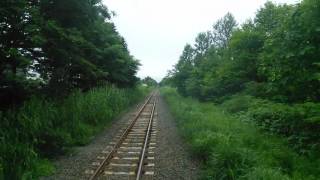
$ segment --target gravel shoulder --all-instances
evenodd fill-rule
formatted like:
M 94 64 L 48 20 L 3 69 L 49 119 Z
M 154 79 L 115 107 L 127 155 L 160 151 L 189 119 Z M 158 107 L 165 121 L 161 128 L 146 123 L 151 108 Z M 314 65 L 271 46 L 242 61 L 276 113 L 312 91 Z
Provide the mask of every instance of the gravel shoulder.
M 155 174 L 153 179 L 158 180 L 180 180 L 184 179 L 186 180 L 197 179 L 198 169 L 198 162 L 191 158 L 183 141 L 178 134 L 175 122 L 163 98 L 160 96 L 157 106 L 157 143 L 155 151 Z M 127 122 L 134 117 L 136 112 L 142 104 L 144 102 L 140 102 L 138 105 L 134 106 L 128 111 L 113 121 L 111 127 L 110 125 L 103 131 L 94 137 L 92 141 L 88 145 L 74 148 L 72 152 L 68 155 L 60 157 L 53 163 L 56 167 L 56 172 L 54 175 L 47 177 L 43 177 L 40 179 L 50 180 L 57 179 L 62 180 L 85 179 L 84 174 L 85 170 L 89 167 L 99 153 L 103 151 L 105 148 L 112 140 L 116 134 L 123 126 Z
M 155 175 L 154 179 L 159 180 L 165 179 L 168 180 L 184 180 L 198 179 L 198 171 L 199 163 L 195 160 L 191 158 L 186 146 L 181 138 L 178 133 L 175 121 L 170 112 L 167 105 L 162 97 L 160 95 L 159 101 L 157 105 L 158 121 L 158 130 L 159 130 L 155 157 L 156 161 L 155 168 Z
M 54 175 L 47 177 L 43 177 L 40 179 L 47 180 L 57 180 L 55 179 L 63 180 L 67 180 L 65 179 L 72 180 L 85 179 L 83 175 L 85 171 L 91 164 L 96 158 L 97 154 L 101 153 L 105 148 L 112 140 L 121 127 L 127 122 L 134 117 L 136 112 L 140 106 L 144 102 L 141 102 L 137 105 L 133 106 L 126 112 L 122 113 L 119 117 L 114 119 L 105 129 L 105 130 L 96 135 L 93 139 L 89 144 L 85 146 L 75 147 L 72 149 L 72 153 L 65 156 L 62 156 L 55 160 L 54 164 L 56 168 L 56 172 Z

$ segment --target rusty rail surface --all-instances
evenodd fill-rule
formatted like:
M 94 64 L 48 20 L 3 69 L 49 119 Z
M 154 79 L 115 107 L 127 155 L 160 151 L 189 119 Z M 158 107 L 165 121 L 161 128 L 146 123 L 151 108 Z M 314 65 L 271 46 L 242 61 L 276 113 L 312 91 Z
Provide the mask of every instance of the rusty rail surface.
M 140 180 L 142 173 L 142 169 L 144 162 L 144 160 L 145 156 L 148 143 L 151 132 L 151 128 L 154 114 L 154 112 L 156 104 L 156 99 L 153 103 L 153 105 L 150 118 L 148 123 L 148 127 L 146 133 L 144 141 L 144 145 L 139 159 L 140 159 L 139 161 L 139 165 L 136 175 L 136 180 Z
M 152 93 L 147 99 L 140 109 L 139 108 L 138 112 L 134 118 L 130 123 L 129 125 L 122 134 L 118 140 L 112 148 L 112 150 L 108 154 L 89 179 L 92 180 L 97 179 L 103 171 L 105 167 L 109 164 L 109 162 L 114 156 L 117 151 L 121 145 L 127 137 L 130 131 L 133 127 L 141 115 L 143 111 L 149 103 L 153 97 L 154 101 L 152 105 L 152 109 L 150 117 L 148 122 L 148 126 L 146 132 L 143 145 L 139 159 L 138 168 L 136 171 L 136 180 L 140 180 L 141 177 L 143 172 L 143 166 L 145 158 L 149 140 L 152 129 L 152 125 L 155 109 L 156 104 L 155 93 Z

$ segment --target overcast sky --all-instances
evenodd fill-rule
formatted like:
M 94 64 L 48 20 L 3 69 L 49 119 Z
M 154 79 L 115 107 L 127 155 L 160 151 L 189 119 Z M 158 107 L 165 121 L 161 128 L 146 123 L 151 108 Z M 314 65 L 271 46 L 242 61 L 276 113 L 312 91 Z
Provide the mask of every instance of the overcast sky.
M 235 17 L 239 24 L 250 18 L 254 17 L 255 13 L 267 0 L 103 0 L 104 4 L 112 11 L 115 11 L 117 15 L 112 19 L 116 25 L 117 29 L 127 42 L 130 52 L 135 58 L 139 59 L 141 64 L 138 76 L 142 78 L 148 76 L 160 81 L 178 60 L 185 44 L 190 42 L 192 45 L 197 34 L 204 31 L 211 30 L 214 22 L 225 15 L 227 12 L 231 12 Z M 290 4 L 299 2 L 299 0 L 271 0 L 277 3 L 288 3 Z

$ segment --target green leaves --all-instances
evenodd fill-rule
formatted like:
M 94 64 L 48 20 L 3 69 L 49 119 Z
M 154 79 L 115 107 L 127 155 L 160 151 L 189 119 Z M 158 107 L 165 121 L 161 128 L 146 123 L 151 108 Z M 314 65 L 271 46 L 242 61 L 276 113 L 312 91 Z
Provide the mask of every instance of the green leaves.
M 227 15 L 216 23 L 212 32 L 212 44 L 207 47 L 208 37 L 205 32 L 198 35 L 194 46 L 187 45 L 184 50 L 178 62 L 167 78 L 172 78 L 172 83 L 181 95 L 194 97 L 203 101 L 211 101 L 222 104 L 229 112 L 236 113 L 247 121 L 252 120 L 264 130 L 286 137 L 292 147 L 301 154 L 317 156 L 319 147 L 319 133 L 320 111 L 319 107 L 320 97 L 320 35 L 319 31 L 320 23 L 320 1 L 304 0 L 300 4 L 292 5 L 278 5 L 268 1 L 257 13 L 255 19 L 245 23 L 238 29 L 234 27 L 235 23 L 231 15 Z M 253 179 L 251 175 L 258 177 L 255 173 L 268 174 L 278 171 L 268 170 L 257 168 L 249 177 Z M 205 145 L 207 144 L 198 139 L 195 144 L 198 150 L 205 152 L 206 147 L 198 146 L 197 143 Z M 281 163 L 285 166 L 288 159 L 283 159 Z M 201 138 L 206 140 L 206 136 Z
M 289 148 L 286 139 L 265 133 L 260 130 L 251 123 L 242 121 L 250 119 L 249 117 L 240 118 L 236 118 L 217 106 L 211 103 L 200 103 L 194 99 L 181 97 L 173 88 L 162 88 L 161 91 L 173 114 L 177 122 L 177 126 L 184 139 L 190 147 L 191 152 L 198 158 L 203 166 L 201 168 L 202 179 L 248 179 L 252 180 L 263 179 L 269 180 L 310 179 L 319 179 L 319 169 L 318 165 L 320 160 L 316 154 L 319 150 L 319 145 L 312 144 L 315 156 L 311 158 L 300 155 Z M 282 104 L 276 104 L 246 96 L 235 96 L 224 106 L 228 107 L 233 106 L 228 110 L 239 112 L 250 107 L 255 115 L 259 117 L 269 117 L 264 119 L 257 119 L 257 121 L 263 121 L 264 128 L 272 128 L 276 130 L 278 126 L 282 127 L 279 122 L 292 123 L 296 124 L 285 128 L 291 130 L 294 128 L 291 141 L 305 148 L 306 142 L 315 141 L 319 141 L 319 129 L 305 129 L 307 122 L 301 122 L 301 111 L 308 109 L 302 108 L 292 107 Z M 313 110 L 316 104 L 304 104 L 301 106 L 307 106 Z M 244 111 L 241 115 L 245 116 Z M 253 108 L 251 104 L 255 104 Z
M 154 87 L 157 86 L 158 82 L 157 84 L 157 81 L 148 76 L 141 80 L 142 83 L 150 87 Z
M 46 175 L 50 169 L 39 169 L 43 164 L 38 164 L 44 157 L 48 158 L 65 153 L 66 148 L 77 145 L 82 145 L 88 143 L 92 136 L 112 121 L 114 117 L 147 94 L 146 88 L 142 89 L 122 89 L 111 87 L 97 88 L 84 93 L 77 91 L 62 101 L 60 100 L 53 101 L 43 97 L 34 97 L 30 100 L 25 102 L 23 106 L 19 109 L 5 112 L 0 112 L 0 177 L 4 176 L 4 179 L 20 179 L 24 177 L 27 179 L 38 179 L 38 176 Z
M 244 84 L 251 83 L 256 83 L 263 84 L 264 90 L 251 89 L 251 93 L 279 101 L 294 102 L 302 102 L 306 100 L 319 101 L 320 93 L 319 68 L 313 64 L 319 63 L 319 43 L 320 38 L 319 33 L 315 33 L 319 27 L 319 21 L 314 20 L 320 18 L 319 3 L 311 0 L 306 0 L 302 3 L 297 5 L 277 5 L 271 2 L 267 2 L 264 7 L 258 10 L 257 14 L 253 21 L 249 21 L 243 24 L 241 28 L 237 29 L 235 20 L 231 14 L 227 14 L 215 24 L 212 32 L 200 33 L 196 38 L 196 42 L 194 46 L 187 45 L 173 71 L 172 76 L 179 92 L 185 95 L 189 95 L 204 100 L 212 100 L 219 101 L 218 99 L 235 93 L 239 93 L 246 89 Z
M 136 73 L 139 65 L 135 59 L 130 55 L 124 40 L 116 30 L 114 24 L 110 21 L 104 21 L 111 17 L 107 8 L 102 4 L 100 0 L 89 1 L 85 0 L 45 0 L 36 2 L 28 0 L 19 0 L 14 3 L 7 1 L 1 3 L 0 12 L 0 37 L 1 45 L 0 56 L 1 60 L 0 65 L 0 87 L 6 87 L 1 93 L 8 98 L 4 100 L 0 94 L 0 100 L 6 105 L 13 105 L 21 101 L 29 96 L 22 94 L 22 99 L 11 96 L 9 87 L 13 87 L 16 82 L 8 81 L 8 75 L 18 76 L 25 84 L 21 85 L 28 89 L 27 82 L 32 78 L 38 79 L 46 93 L 51 95 L 62 96 L 66 95 L 76 88 L 87 90 L 103 83 L 111 83 L 120 86 L 132 87 L 137 83 Z M 31 77 L 29 71 L 37 76 Z M 29 92 L 34 92 L 31 88 Z
M 106 84 L 112 84 L 124 87 L 133 87 L 137 81 L 136 74 L 139 64 L 129 53 L 126 43 L 116 30 L 114 25 L 110 20 L 110 13 L 100 0 L 43 0 L 39 1 L 25 0 L 3 0 L 0 7 L 0 155 L 0 179 L 34 179 L 41 174 L 36 171 L 45 171 L 48 167 L 38 170 L 33 168 L 38 164 L 38 155 L 47 156 L 63 152 L 65 147 L 76 143 L 81 144 L 87 142 L 91 135 L 99 129 L 96 125 L 110 120 L 123 109 L 136 100 L 141 94 L 135 90 L 122 90 L 112 87 L 104 89 L 88 91 L 92 88 Z M 90 92 L 86 94 L 76 94 L 74 100 L 70 97 L 61 103 L 59 97 L 65 97 L 76 89 Z M 43 100 L 39 97 L 57 99 L 58 104 Z M 38 98 L 31 98 L 33 94 Z M 2 110 L 9 110 L 3 114 Z M 12 110 L 21 108 L 19 111 Z

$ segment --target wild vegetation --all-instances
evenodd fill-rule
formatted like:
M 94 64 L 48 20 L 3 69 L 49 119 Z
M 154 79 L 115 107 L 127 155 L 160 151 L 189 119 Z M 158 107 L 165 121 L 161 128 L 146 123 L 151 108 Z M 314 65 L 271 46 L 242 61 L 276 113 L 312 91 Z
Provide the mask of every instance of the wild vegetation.
M 19 110 L 13 111 L 7 111 L 0 114 L 1 122 L 0 130 L 1 140 L 0 152 L 1 154 L 0 178 L 9 179 L 33 179 L 41 175 L 46 175 L 53 171 L 53 166 L 45 159 L 52 158 L 67 152 L 70 147 L 77 145 L 83 145 L 89 142 L 96 133 L 107 127 L 114 118 L 134 103 L 135 103 L 148 93 L 148 88 L 130 89 L 120 89 L 112 86 L 108 87 L 93 89 L 85 93 L 78 91 L 74 92 L 63 101 L 49 101 L 42 97 L 34 97 L 30 100 L 24 103 Z
M 136 87 L 138 80 L 136 74 L 139 63 L 129 52 L 124 38 L 119 35 L 111 19 L 113 15 L 100 0 L 43 0 L 39 1 L 27 0 L 3 0 L 0 4 L 0 179 L 34 179 L 41 175 L 47 174 L 53 171 L 53 167 L 47 159 L 66 152 L 70 147 L 87 143 L 93 135 L 107 125 L 113 118 L 146 93 L 143 89 Z
M 141 80 L 141 83 L 146 85 L 149 86 L 153 87 L 157 86 L 158 82 L 157 84 L 157 81 L 152 78 L 148 76 L 146 77 L 145 78 Z
M 15 106 L 21 103 L 33 94 L 37 94 L 42 93 L 51 96 L 65 96 L 75 89 L 88 90 L 93 87 L 103 84 L 115 84 L 120 87 L 132 87 L 138 80 L 135 75 L 139 64 L 129 53 L 126 43 L 116 30 L 115 26 L 111 20 L 112 15 L 100 0 L 43 0 L 39 1 L 27 0 L 20 0 L 12 1 L 6 0 L 1 2 L 0 11 L 0 98 L 2 109 Z
M 317 159 L 300 155 L 289 147 L 285 138 L 282 138 L 262 132 L 255 125 L 252 121 L 247 121 L 243 118 L 240 119 L 227 112 L 221 107 L 209 102 L 200 102 L 192 98 L 187 98 L 180 96 L 174 88 L 162 88 L 161 92 L 164 96 L 177 122 L 180 133 L 189 146 L 193 156 L 201 161 L 203 166 L 200 178 L 209 180 L 216 179 L 238 179 L 261 180 L 283 180 L 296 179 L 315 180 L 320 178 L 320 166 L 319 168 L 320 159 Z
M 190 96 L 204 102 L 214 102 L 238 118 L 253 122 L 261 128 L 273 134 L 277 134 L 286 138 L 292 148 L 300 154 L 319 159 L 320 139 L 320 80 L 319 76 L 320 36 L 320 1 L 304 0 L 296 5 L 278 5 L 268 1 L 264 6 L 258 10 L 255 17 L 239 26 L 233 16 L 229 13 L 215 23 L 212 30 L 198 34 L 194 45 L 186 44 L 178 62 L 161 84 L 174 86 L 181 95 Z

